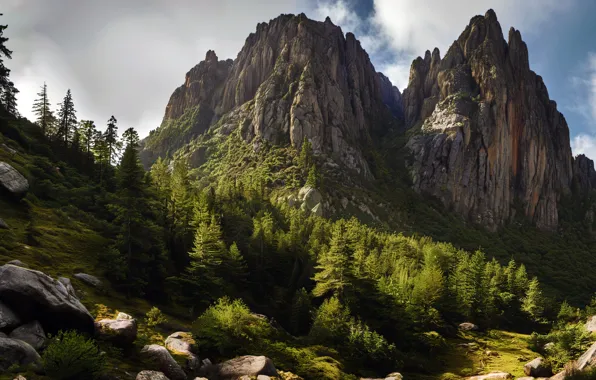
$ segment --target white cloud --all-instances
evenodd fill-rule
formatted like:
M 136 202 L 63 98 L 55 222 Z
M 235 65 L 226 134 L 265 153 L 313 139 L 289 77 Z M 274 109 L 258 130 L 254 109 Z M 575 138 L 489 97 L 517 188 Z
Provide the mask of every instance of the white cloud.
M 573 155 L 576 156 L 580 154 L 583 154 L 592 159 L 596 159 L 596 136 L 582 133 L 575 136 L 571 141 L 571 146 Z
M 596 52 L 588 52 L 585 60 L 580 63 L 575 71 L 576 75 L 570 77 L 569 80 L 572 91 L 571 97 L 572 103 L 566 106 L 565 108 L 582 116 L 591 128 L 596 134 Z

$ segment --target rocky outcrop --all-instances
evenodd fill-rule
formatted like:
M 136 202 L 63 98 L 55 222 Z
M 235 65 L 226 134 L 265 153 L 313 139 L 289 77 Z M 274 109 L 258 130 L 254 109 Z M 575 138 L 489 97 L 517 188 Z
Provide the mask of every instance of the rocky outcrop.
M 9 164 L 4 162 L 0 162 L 0 188 L 2 188 L 13 195 L 20 196 L 24 195 L 29 189 L 29 185 L 28 180 Z
M 579 154 L 581 155 L 576 156 L 573 162 L 573 168 L 574 178 L 576 181 L 579 188 L 582 192 L 586 192 L 592 189 L 596 189 L 596 172 L 594 168 L 594 162 L 583 154 Z
M 19 260 L 12 260 L 6 263 L 7 264 L 13 265 L 24 268 L 28 268 L 30 267 L 26 264 Z
M 169 380 L 162 372 L 145 370 L 137 374 L 136 379 L 137 380 Z
M 39 321 L 45 331 L 54 334 L 61 330 L 76 330 L 92 334 L 94 330 L 94 319 L 76 297 L 69 293 L 63 284 L 41 272 L 7 264 L 0 267 L 0 300 L 24 321 Z
M 141 352 L 141 354 L 144 358 L 167 376 L 171 380 L 186 380 L 186 374 L 165 347 L 153 344 L 144 347 Z
M 122 346 L 129 346 L 133 344 L 137 337 L 137 324 L 136 320 L 124 313 L 120 313 L 116 319 L 103 319 L 97 322 L 96 323 L 96 331 L 101 339 L 112 342 L 117 345 Z
M 99 288 L 102 286 L 102 281 L 96 277 L 95 276 L 84 273 L 78 273 L 74 275 L 74 277 L 83 282 L 94 287 Z
M 569 130 L 565 119 L 549 96 L 543 80 L 529 68 L 528 51 L 519 31 L 511 28 L 506 42 L 494 11 L 490 10 L 483 16 L 475 16 L 442 60 L 437 49 L 414 61 L 410 71 L 410 82 L 403 95 L 405 119 L 408 126 L 421 129 L 409 142 L 408 147 L 412 153 L 409 165 L 415 190 L 438 198 L 447 206 L 470 220 L 494 230 L 520 212 L 542 229 L 554 229 L 558 223 L 558 202 L 562 194 L 569 193 L 574 168 L 569 139 Z M 587 170 L 585 164 L 577 164 L 583 171 Z
M 232 380 L 244 376 L 257 376 L 261 375 L 270 376 L 279 376 L 272 360 L 264 356 L 252 356 L 248 355 L 229 360 L 217 366 L 217 378 L 221 380 Z
M 152 149 L 163 136 L 175 133 L 167 121 L 174 117 L 180 122 L 185 122 L 184 115 L 194 111 L 193 118 L 204 120 L 199 128 L 191 128 L 193 132 L 181 131 L 184 136 L 196 134 L 218 121 L 217 128 L 222 134 L 240 129 L 245 140 L 263 139 L 278 145 L 291 145 L 299 149 L 305 138 L 311 141 L 315 154 L 324 154 L 365 176 L 370 176 L 370 170 L 362 152 L 363 146 L 368 143 L 371 135 L 383 133 L 395 120 L 391 113 L 400 113 L 401 105 L 399 92 L 386 78 L 376 72 L 367 54 L 351 32 L 346 34 L 328 18 L 325 22 L 313 21 L 303 15 L 283 15 L 267 23 L 258 24 L 256 32 L 248 37 L 241 51 L 233 62 L 217 63 L 215 54 L 210 52 L 204 61 L 197 66 L 196 75 L 187 75 L 187 85 L 175 91 L 168 105 L 163 125 L 145 140 L 144 157 L 157 157 L 165 152 Z M 198 81 L 196 92 L 191 92 L 187 86 L 189 77 L 205 77 L 205 68 L 213 75 L 210 81 Z M 207 107 L 200 95 L 188 95 L 202 92 L 203 83 L 209 83 L 208 90 L 210 117 L 198 117 Z M 144 159 L 146 165 L 152 161 Z
M 0 337 L 0 372 L 5 371 L 13 365 L 24 366 L 39 364 L 40 362 L 40 357 L 39 355 L 32 346 L 25 342 L 20 340 Z
M 549 377 L 553 375 L 550 365 L 546 364 L 543 358 L 538 357 L 524 365 L 524 372 L 527 376 L 536 377 Z
M 199 369 L 201 363 L 199 359 L 193 351 L 193 346 L 195 342 L 191 334 L 187 332 L 175 332 L 166 338 L 165 343 L 166 348 L 171 351 L 175 353 L 183 355 L 187 357 L 187 368 L 193 371 Z
M 19 317 L 6 305 L 0 301 L 0 331 L 9 331 L 15 328 L 20 325 L 21 325 L 21 321 Z
M 38 321 L 35 321 L 22 325 L 13 330 L 9 335 L 9 338 L 14 339 L 20 340 L 25 342 L 32 346 L 36 350 L 40 350 L 44 345 L 46 340 L 46 336 L 42 326 Z

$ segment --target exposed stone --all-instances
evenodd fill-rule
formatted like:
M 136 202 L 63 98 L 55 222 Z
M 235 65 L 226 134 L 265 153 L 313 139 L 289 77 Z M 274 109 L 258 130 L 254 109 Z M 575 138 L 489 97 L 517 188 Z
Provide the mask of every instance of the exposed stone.
M 40 350 L 44 345 L 46 340 L 46 336 L 42 326 L 38 321 L 34 321 L 27 324 L 20 326 L 12 331 L 9 335 L 9 338 L 14 339 L 22 340 L 30 345 L 36 350 Z
M 2 219 L 0 217 L 0 229 L 9 229 L 9 227 L 7 223 Z
M 588 350 L 577 359 L 575 363 L 575 367 L 580 370 L 582 370 L 589 366 L 593 365 L 596 361 L 596 343 L 594 343 Z
M 145 370 L 141 372 L 136 376 L 136 380 L 169 380 L 164 374 L 164 373 L 156 371 Z
M 471 380 L 504 380 L 513 379 L 514 377 L 510 373 L 502 372 L 491 372 L 491 373 L 483 375 L 479 375 L 470 377 L 465 378 Z
M 250 376 L 266 375 L 267 376 L 279 376 L 272 360 L 264 356 L 252 356 L 248 355 L 246 356 L 238 357 L 227 361 L 218 365 L 217 368 L 217 376 L 222 380 L 231 380 L 245 375 Z
M 13 265 L 24 268 L 28 268 L 28 265 L 19 260 L 12 260 L 6 263 L 7 264 Z
M 386 380 L 403 380 L 403 376 L 401 373 L 397 372 L 393 372 L 393 373 L 388 374 L 385 379 Z
M 41 272 L 11 265 L 0 266 L 0 299 L 20 317 L 24 320 L 38 320 L 45 331 L 54 334 L 61 330 L 77 330 L 91 334 L 94 330 L 94 319 L 76 297 L 66 294 L 64 285 Z
M 472 323 L 468 322 L 464 322 L 464 323 L 459 324 L 459 329 L 463 331 L 477 331 L 479 330 L 478 326 Z
M 318 203 L 316 206 L 311 209 L 311 213 L 317 216 L 322 217 L 323 215 L 323 207 L 321 203 Z
M 98 288 L 102 286 L 102 281 L 96 277 L 95 276 L 83 273 L 78 273 L 73 276 L 76 278 L 87 284 L 92 286 Z
M 40 363 L 40 357 L 33 347 L 24 341 L 0 337 L 0 372 L 5 371 L 13 365 L 27 366 L 28 365 Z
M 518 30 L 510 29 L 507 43 L 503 38 L 501 28 L 493 11 L 489 10 L 484 17 L 476 15 L 441 61 L 438 50 L 414 61 L 410 71 L 410 83 L 404 93 L 404 107 L 407 126 L 421 126 L 421 131 L 413 136 L 407 145 L 412 154 L 409 163 L 414 190 L 437 197 L 446 206 L 474 222 L 493 230 L 511 219 L 515 213 L 514 201 L 518 199 L 523 214 L 541 229 L 555 229 L 558 223 L 558 202 L 561 196 L 569 193 L 574 170 L 567 123 L 554 102 L 550 100 L 542 78 L 529 69 L 527 48 Z M 585 163 L 576 165 L 583 173 L 590 170 Z M 591 177 L 583 182 L 593 181 Z
M 6 305 L 0 301 L 0 330 L 10 331 L 20 325 L 21 321 L 19 317 Z
M 136 339 L 137 335 L 137 324 L 135 319 L 102 319 L 96 323 L 97 331 L 101 339 L 112 342 L 117 345 L 126 346 L 132 345 Z
M 596 315 L 588 318 L 586 325 L 586 330 L 590 332 L 595 332 L 596 330 Z
M 21 196 L 25 194 L 29 190 L 29 185 L 28 180 L 9 164 L 5 162 L 0 162 L 0 186 L 9 192 L 14 195 Z
M 544 358 L 538 357 L 524 365 L 524 372 L 527 376 L 538 377 L 549 377 L 553 375 L 552 371 L 550 366 L 545 363 Z
M 147 359 L 148 362 L 166 375 L 171 380 L 186 380 L 186 374 L 165 347 L 153 344 L 145 346 L 144 347 L 141 352 L 142 356 Z
M 77 298 L 76 292 L 72 284 L 70 279 L 65 277 L 58 277 L 58 282 L 62 284 L 67 295 L 73 297 Z
M 195 342 L 191 334 L 187 332 L 176 332 L 167 337 L 165 341 L 166 348 L 175 353 L 185 355 L 187 358 L 187 367 L 191 370 L 196 370 L 200 368 L 201 362 L 197 356 L 192 352 Z
M 17 152 L 16 150 L 11 148 L 5 144 L 0 144 L 0 147 L 5 151 L 11 154 L 12 155 L 16 154 Z
M 116 320 L 134 320 L 134 318 L 128 314 L 121 312 L 120 311 L 117 315 Z

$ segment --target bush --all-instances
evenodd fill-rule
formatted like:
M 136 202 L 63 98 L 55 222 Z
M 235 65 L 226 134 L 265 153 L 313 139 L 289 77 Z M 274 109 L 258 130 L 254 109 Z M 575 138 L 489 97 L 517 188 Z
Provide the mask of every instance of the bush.
M 579 323 L 580 324 L 567 325 L 548 334 L 547 339 L 548 341 L 553 343 L 553 347 L 547 351 L 547 358 L 552 364 L 554 370 L 560 370 L 565 364 L 571 360 L 575 360 L 589 348 L 593 339 L 590 332 L 588 332 L 583 324 Z
M 63 380 L 93 379 L 98 377 L 105 369 L 105 357 L 101 355 L 95 342 L 74 331 L 61 332 L 53 338 L 44 352 L 42 358 L 43 366 L 47 375 L 52 379 Z
M 240 300 L 231 300 L 227 297 L 223 297 L 214 305 L 208 308 L 193 324 L 193 334 L 202 352 L 217 353 L 223 356 L 231 356 L 242 353 L 246 353 L 258 347 L 264 339 L 272 335 L 273 330 L 266 319 L 251 313 L 248 307 Z
M 154 327 L 164 323 L 167 322 L 167 318 L 165 317 L 161 311 L 161 310 L 156 307 L 152 307 L 146 314 L 146 316 L 145 321 L 148 327 Z

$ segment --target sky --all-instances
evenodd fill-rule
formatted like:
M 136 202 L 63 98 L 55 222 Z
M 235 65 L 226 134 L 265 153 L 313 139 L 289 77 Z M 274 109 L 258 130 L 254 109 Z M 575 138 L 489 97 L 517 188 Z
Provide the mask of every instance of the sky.
M 167 102 L 174 89 L 183 83 L 186 72 L 204 58 L 207 50 L 214 49 L 220 59 L 235 58 L 248 35 L 256 30 L 257 23 L 270 20 L 282 13 L 304 13 L 311 18 L 322 20 L 327 16 L 345 32 L 353 32 L 368 52 L 377 70 L 385 73 L 401 91 L 406 87 L 411 61 L 437 46 L 443 55 L 473 17 L 494 8 L 506 37 L 510 26 L 519 29 L 528 46 L 531 68 L 544 78 L 551 98 L 556 101 L 569 124 L 573 153 L 596 158 L 596 24 L 592 21 L 596 10 L 596 1 L 561 0 L 451 0 L 153 0 L 0 0 L 1 24 L 8 24 L 5 34 L 9 39 L 7 45 L 13 52 L 13 59 L 5 64 L 11 69 L 11 77 L 19 91 L 19 112 L 32 119 L 31 106 L 41 85 L 46 82 L 53 108 L 57 107 L 67 89 L 71 88 L 78 118 L 94 120 L 99 127 L 104 126 L 111 115 L 116 117 L 121 130 L 134 126 L 143 137 L 161 124 Z

